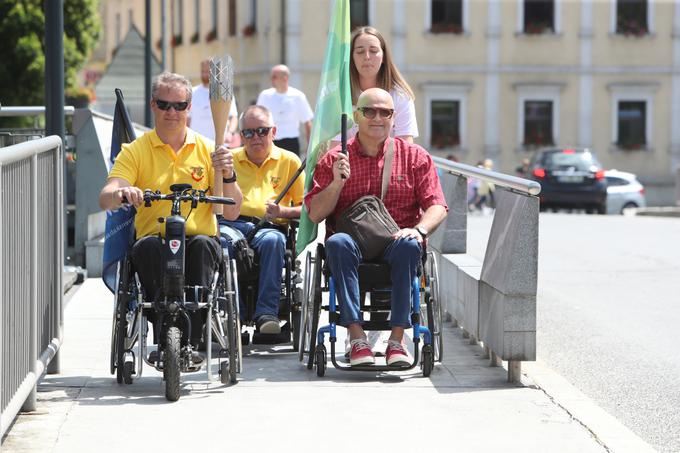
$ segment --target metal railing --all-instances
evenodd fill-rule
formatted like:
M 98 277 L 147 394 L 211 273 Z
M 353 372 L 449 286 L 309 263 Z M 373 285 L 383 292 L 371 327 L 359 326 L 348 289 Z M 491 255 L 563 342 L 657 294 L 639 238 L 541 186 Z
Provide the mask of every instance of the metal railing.
M 440 177 L 449 208 L 449 214 L 444 222 L 431 237 L 430 244 L 437 252 L 440 275 L 440 298 L 443 307 L 455 323 L 463 329 L 463 334 L 472 343 L 483 342 L 485 352 L 492 366 L 498 365 L 501 359 L 508 361 L 508 381 L 519 381 L 521 374 L 521 361 L 533 361 L 536 356 L 536 299 L 537 289 L 539 194 L 542 188 L 537 182 L 439 158 L 433 157 L 437 167 L 444 171 Z M 468 177 L 494 184 L 494 216 L 484 259 L 481 263 L 467 253 Z
M 27 141 L 44 137 L 44 130 L 40 125 L 39 118 L 45 114 L 45 106 L 0 106 L 0 117 L 33 117 L 33 126 L 29 128 L 0 128 L 0 147 L 4 147 Z M 64 115 L 69 116 L 73 116 L 76 109 L 72 106 L 64 106 Z M 67 135 L 65 140 L 69 141 L 69 136 Z
M 63 323 L 63 292 L 62 288 L 63 250 L 63 159 L 62 140 L 57 136 L 51 136 L 0 149 L 0 307 L 0 392 L 1 396 L 0 435 L 5 433 L 21 409 L 29 411 L 35 409 L 37 382 L 46 370 L 51 373 L 59 372 L 58 350 L 62 341 Z

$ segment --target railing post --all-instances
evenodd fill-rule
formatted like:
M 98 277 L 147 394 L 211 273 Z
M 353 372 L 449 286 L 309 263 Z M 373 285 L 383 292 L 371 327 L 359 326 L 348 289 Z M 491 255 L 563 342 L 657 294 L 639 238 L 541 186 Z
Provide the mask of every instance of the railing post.
M 65 206 L 60 207 L 60 200 L 65 200 L 63 193 L 63 183 L 64 153 L 63 145 L 61 145 L 55 150 L 54 157 L 54 178 L 56 185 L 56 193 L 54 194 L 55 210 L 55 221 L 54 238 L 53 243 L 56 248 L 54 256 L 55 261 L 54 266 L 55 272 L 54 303 L 52 321 L 52 337 L 58 338 L 61 342 L 63 339 L 63 303 L 64 297 L 63 278 L 64 256 L 64 243 L 63 239 L 64 223 L 64 214 Z M 61 354 L 59 348 L 50 362 L 47 369 L 47 374 L 58 374 L 60 371 L 60 360 Z
M 37 202 L 38 198 L 37 193 L 38 154 L 31 155 L 31 171 L 30 194 L 31 200 L 30 251 L 30 324 L 29 347 L 29 372 L 37 377 L 38 342 L 37 315 L 38 308 L 37 271 L 37 242 L 38 238 L 37 225 Z M 31 391 L 22 406 L 22 411 L 34 411 L 36 408 L 37 379 Z
M 2 399 L 2 393 L 4 393 L 4 389 L 3 374 L 4 372 L 2 364 L 3 362 L 2 358 L 7 356 L 2 339 L 3 335 L 0 335 L 0 411 L 4 410 Z M 0 227 L 0 299 L 2 299 L 4 290 L 3 286 L 4 274 L 2 263 L 3 261 L 1 257 L 4 256 L 4 253 L 2 237 L 3 235 Z M 0 330 L 4 329 L 4 326 L 6 321 L 2 314 L 2 306 L 0 306 Z M 3 206 L 1 196 L 0 199 L 0 225 L 3 225 L 3 218 L 2 214 Z M 2 189 L 2 170 L 3 164 L 0 162 L 0 192 Z

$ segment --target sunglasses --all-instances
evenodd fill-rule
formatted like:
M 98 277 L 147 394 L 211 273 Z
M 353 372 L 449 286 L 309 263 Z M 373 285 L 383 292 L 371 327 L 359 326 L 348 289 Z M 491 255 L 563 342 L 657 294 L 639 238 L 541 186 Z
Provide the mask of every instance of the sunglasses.
M 256 133 L 259 137 L 263 137 L 267 135 L 268 135 L 272 127 L 257 127 L 259 128 L 249 129 L 242 129 L 241 133 L 245 139 L 252 139 Z
M 171 102 L 158 99 L 155 99 L 155 102 L 158 108 L 164 111 L 168 111 L 170 108 L 174 108 L 177 112 L 186 110 L 189 104 L 189 101 Z
M 379 113 L 381 119 L 388 119 L 392 117 L 395 109 L 389 109 L 369 107 L 361 107 L 356 109 L 361 112 L 364 117 L 368 119 L 373 119 Z

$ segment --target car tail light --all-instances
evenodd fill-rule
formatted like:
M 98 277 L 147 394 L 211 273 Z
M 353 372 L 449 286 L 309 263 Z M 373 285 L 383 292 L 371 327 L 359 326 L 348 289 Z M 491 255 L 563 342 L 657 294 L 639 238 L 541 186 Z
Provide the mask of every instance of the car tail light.
M 538 178 L 543 178 L 546 176 L 545 169 L 541 168 L 535 168 L 533 171 L 533 175 Z
M 597 170 L 595 174 L 595 179 L 600 180 L 604 178 L 604 170 Z
M 638 192 L 641 194 L 639 195 L 645 195 L 645 191 L 644 187 L 641 187 Z
M 562 152 L 565 154 L 574 154 L 575 152 L 575 150 L 573 149 L 564 149 Z

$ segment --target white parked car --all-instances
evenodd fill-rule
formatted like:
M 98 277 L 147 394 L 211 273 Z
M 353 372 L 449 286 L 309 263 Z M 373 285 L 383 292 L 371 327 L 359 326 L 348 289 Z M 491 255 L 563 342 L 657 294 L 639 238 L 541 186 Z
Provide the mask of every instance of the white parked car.
M 635 174 L 613 170 L 608 170 L 604 173 L 607 185 L 607 214 L 624 214 L 624 211 L 631 208 L 645 207 L 646 205 L 644 186 L 638 181 Z

